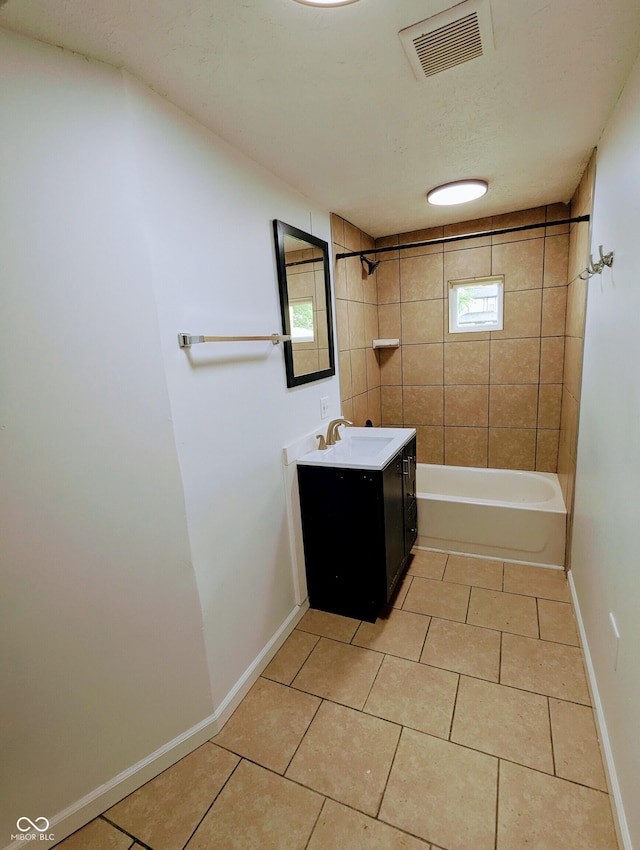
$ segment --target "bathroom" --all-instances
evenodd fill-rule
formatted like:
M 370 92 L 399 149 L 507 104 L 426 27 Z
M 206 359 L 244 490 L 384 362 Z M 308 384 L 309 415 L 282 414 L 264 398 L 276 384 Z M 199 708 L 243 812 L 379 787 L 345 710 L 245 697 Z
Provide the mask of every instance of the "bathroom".
M 536 300 L 540 356 L 536 381 L 493 380 L 487 345 L 479 350 L 477 379 L 457 374 L 449 349 L 480 344 L 421 338 L 409 344 L 399 331 L 399 318 L 421 299 L 403 291 L 402 259 L 386 253 L 374 275 L 364 277 L 359 259 L 337 261 L 334 273 L 338 369 L 337 376 L 288 391 L 280 350 L 269 343 L 178 349 L 177 333 L 264 334 L 280 331 L 271 220 L 294 223 L 348 253 L 382 246 L 224 142 L 126 72 L 28 37 L 1 30 L 0 67 L 13 86 L 1 92 L 4 154 L 2 252 L 6 283 L 1 335 L 7 385 L 3 408 L 3 531 L 5 627 L 2 668 L 9 672 L 2 735 L 4 769 L 2 847 L 19 817 L 64 816 L 54 829 L 67 834 L 215 734 L 299 617 L 281 459 L 282 449 L 320 426 L 320 399 L 329 398 L 330 415 L 417 428 L 420 461 L 557 470 L 569 509 L 576 497 L 570 557 L 630 835 L 638 843 L 638 758 L 634 717 L 640 704 L 635 601 L 640 591 L 635 540 L 638 392 L 632 369 L 640 354 L 635 322 L 638 305 L 633 247 L 640 222 L 635 201 L 640 172 L 635 143 L 640 131 L 640 65 L 636 65 L 570 204 L 515 210 L 499 223 L 550 220 L 593 210 L 591 248 L 586 224 L 513 242 L 438 250 L 437 263 L 471 264 L 472 274 L 510 274 L 510 253 L 528 252 L 536 285 L 517 284 L 511 294 L 523 304 L 514 339 L 532 318 L 525 298 Z M 490 397 L 496 386 L 525 387 L 511 428 L 500 423 Z M 615 252 L 614 269 L 583 283 L 578 276 L 598 243 Z M 434 346 L 435 373 L 421 374 L 410 347 Z M 401 349 L 373 351 L 368 340 L 378 336 L 404 339 Z M 475 231 L 499 226 L 494 220 L 468 224 Z M 608 613 L 614 613 L 621 639 L 613 640 Z M 555 349 L 550 373 L 542 354 Z M 432 239 L 432 232 L 400 236 Z

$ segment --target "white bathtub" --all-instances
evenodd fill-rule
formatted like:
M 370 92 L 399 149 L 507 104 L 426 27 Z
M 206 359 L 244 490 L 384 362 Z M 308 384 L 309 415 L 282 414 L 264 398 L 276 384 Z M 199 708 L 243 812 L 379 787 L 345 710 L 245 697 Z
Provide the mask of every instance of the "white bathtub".
M 524 563 L 563 568 L 565 555 L 566 510 L 557 475 L 550 473 L 418 464 L 416 485 L 418 508 L 418 546 L 461 554 L 468 554 Z

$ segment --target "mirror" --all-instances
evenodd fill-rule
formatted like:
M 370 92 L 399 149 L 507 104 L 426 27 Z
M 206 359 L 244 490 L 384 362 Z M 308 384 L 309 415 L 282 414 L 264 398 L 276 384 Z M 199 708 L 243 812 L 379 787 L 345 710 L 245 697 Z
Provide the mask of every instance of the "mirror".
M 283 222 L 273 220 L 283 330 L 283 334 L 291 336 L 291 340 L 283 343 L 288 388 L 334 375 L 335 368 L 332 325 L 328 244 L 320 239 Z

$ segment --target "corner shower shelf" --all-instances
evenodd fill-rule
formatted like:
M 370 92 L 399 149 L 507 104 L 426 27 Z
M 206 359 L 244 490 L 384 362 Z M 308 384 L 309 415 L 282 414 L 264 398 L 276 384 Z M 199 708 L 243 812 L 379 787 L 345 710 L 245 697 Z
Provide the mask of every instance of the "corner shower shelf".
M 373 349 L 384 348 L 399 348 L 399 339 L 395 338 L 390 338 L 386 339 L 373 339 L 372 344 Z

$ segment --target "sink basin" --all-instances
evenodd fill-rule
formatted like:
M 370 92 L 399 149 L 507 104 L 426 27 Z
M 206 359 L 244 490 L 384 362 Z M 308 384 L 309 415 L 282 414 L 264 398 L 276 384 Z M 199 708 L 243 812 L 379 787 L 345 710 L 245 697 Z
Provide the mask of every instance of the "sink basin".
M 393 437 L 375 436 L 353 436 L 345 435 L 331 450 L 334 457 L 349 457 L 362 460 L 375 457 L 386 447 L 393 441 Z
M 315 466 L 338 467 L 358 469 L 381 470 L 398 451 L 406 443 L 415 435 L 415 429 L 403 428 L 380 428 L 348 427 L 340 429 L 341 440 L 325 450 L 316 450 L 309 452 L 298 459 L 298 464 Z

